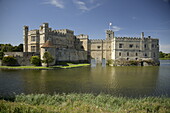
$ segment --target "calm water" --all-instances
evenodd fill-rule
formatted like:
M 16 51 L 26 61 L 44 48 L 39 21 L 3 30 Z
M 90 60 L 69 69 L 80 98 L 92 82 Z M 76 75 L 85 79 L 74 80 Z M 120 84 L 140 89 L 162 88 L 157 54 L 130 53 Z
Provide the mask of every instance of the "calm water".
M 142 96 L 158 96 L 165 95 L 170 97 L 170 60 L 161 61 L 161 67 L 107 67 L 103 68 L 100 66 L 94 67 L 96 68 L 86 67 L 70 69 L 46 70 L 3 70 L 5 69 L 0 70 L 0 97 L 13 95 L 14 93 L 18 94 L 23 93 L 27 94 L 32 93 L 46 93 L 50 94 L 57 93 L 69 93 L 73 92 L 80 93 L 92 93 L 97 94 L 102 92 L 103 93 L 119 96 L 137 97 Z

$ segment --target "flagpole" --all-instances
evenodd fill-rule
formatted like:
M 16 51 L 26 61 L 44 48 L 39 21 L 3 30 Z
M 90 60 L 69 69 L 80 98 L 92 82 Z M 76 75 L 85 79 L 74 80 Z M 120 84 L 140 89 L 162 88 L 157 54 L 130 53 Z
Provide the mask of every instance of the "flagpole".
M 110 28 L 112 24 L 113 23 L 109 23 L 109 31 L 110 29 Z

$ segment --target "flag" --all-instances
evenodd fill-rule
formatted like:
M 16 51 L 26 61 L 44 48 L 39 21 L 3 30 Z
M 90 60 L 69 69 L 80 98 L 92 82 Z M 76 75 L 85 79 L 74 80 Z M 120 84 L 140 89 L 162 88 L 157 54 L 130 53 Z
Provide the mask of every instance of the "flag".
M 112 24 L 113 23 L 109 23 L 110 27 Z

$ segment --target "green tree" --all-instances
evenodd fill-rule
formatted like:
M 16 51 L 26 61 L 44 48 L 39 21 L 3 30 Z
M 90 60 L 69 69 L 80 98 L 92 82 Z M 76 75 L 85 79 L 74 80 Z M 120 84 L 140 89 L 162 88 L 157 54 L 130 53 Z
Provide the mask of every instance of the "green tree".
M 50 53 L 49 52 L 45 52 L 43 58 L 43 63 L 46 63 L 48 68 L 49 64 L 50 62 L 51 64 L 54 60 L 54 59 Z
M 17 62 L 16 58 L 15 58 L 12 56 L 5 56 L 4 58 L 3 56 L 2 62 L 8 66 L 11 66 L 16 64 Z
M 165 55 L 165 58 L 170 58 L 170 53 L 169 53 Z
M 31 64 L 35 65 L 36 66 L 40 66 L 41 64 L 41 60 L 39 56 L 32 56 L 30 60 L 31 60 Z
M 18 46 L 18 50 L 19 52 L 23 52 L 23 44 L 19 44 Z
M 164 58 L 165 56 L 165 52 L 164 54 L 161 50 L 159 53 L 159 58 Z
M 2 60 L 4 56 L 4 52 L 0 51 L 0 60 Z

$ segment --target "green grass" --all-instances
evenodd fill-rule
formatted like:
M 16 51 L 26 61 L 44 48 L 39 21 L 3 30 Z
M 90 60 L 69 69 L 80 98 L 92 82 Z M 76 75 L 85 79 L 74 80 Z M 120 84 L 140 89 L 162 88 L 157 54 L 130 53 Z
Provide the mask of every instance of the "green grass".
M 135 99 L 131 98 L 119 97 L 114 97 L 110 95 L 102 94 L 96 95 L 96 96 L 92 94 L 57 94 L 53 95 L 39 94 L 33 94 L 27 95 L 21 94 L 23 95 L 17 95 L 14 102 L 10 102 L 1 100 L 0 103 L 0 113 L 17 112 L 23 113 L 27 112 L 44 113 L 49 113 L 47 112 L 54 113 L 58 112 L 61 113 L 71 113 L 69 112 L 76 113 L 85 113 L 83 112 L 100 113 L 112 112 L 119 113 L 129 113 L 127 112 L 134 113 L 146 113 L 150 112 L 157 113 L 169 113 L 170 111 L 170 98 L 164 97 L 150 97 Z
M 159 60 L 170 60 L 170 58 L 159 58 Z
M 50 69 L 63 68 L 63 69 L 77 67 L 87 66 L 91 64 L 74 64 L 68 63 L 68 66 L 61 66 L 63 65 L 55 66 L 46 67 L 38 66 L 0 66 L 1 69 Z

